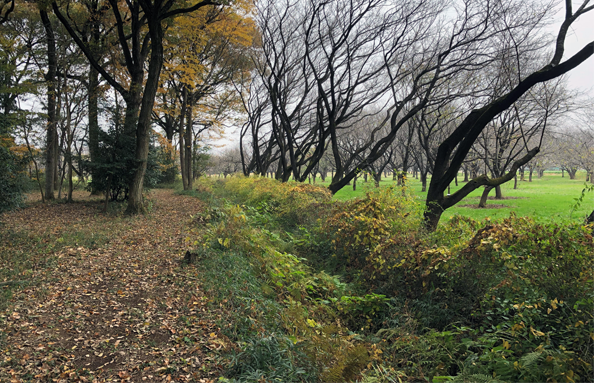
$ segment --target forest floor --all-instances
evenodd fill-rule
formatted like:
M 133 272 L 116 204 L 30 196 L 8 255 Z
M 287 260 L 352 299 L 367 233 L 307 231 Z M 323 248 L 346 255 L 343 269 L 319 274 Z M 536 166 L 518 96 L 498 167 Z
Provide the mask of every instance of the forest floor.
M 221 354 L 230 344 L 220 332 L 222 313 L 201 290 L 200 276 L 194 267 L 183 265 L 183 255 L 190 246 L 188 239 L 192 215 L 201 212 L 201 203 L 198 199 L 174 194 L 172 189 L 155 189 L 150 194 L 151 211 L 144 216 L 127 217 L 118 212 L 102 213 L 103 203 L 82 193 L 75 195 L 76 203 L 32 203 L 26 208 L 0 215 L 0 314 L 0 382 L 95 382 L 111 381 L 124 382 L 213 382 L 221 372 Z

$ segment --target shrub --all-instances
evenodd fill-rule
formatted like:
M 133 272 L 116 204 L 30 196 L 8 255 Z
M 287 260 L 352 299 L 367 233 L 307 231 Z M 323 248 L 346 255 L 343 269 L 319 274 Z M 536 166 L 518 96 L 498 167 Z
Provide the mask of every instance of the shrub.
M 25 169 L 27 161 L 26 156 L 19 154 L 14 145 L 14 141 L 10 138 L 2 136 L 0 128 L 0 213 L 4 211 L 20 207 L 24 204 L 23 194 L 27 189 L 29 180 L 25 173 Z
M 392 295 L 396 292 L 395 287 L 401 285 L 403 276 L 395 270 L 406 259 L 414 254 L 417 243 L 418 229 L 420 225 L 421 207 L 413 197 L 391 188 L 368 192 L 364 198 L 336 204 L 331 215 L 321 225 L 321 235 L 330 239 L 333 251 L 332 257 L 336 259 L 336 264 L 345 268 L 352 279 L 360 278 L 365 281 L 366 289 Z
M 324 210 L 324 204 L 331 200 L 331 194 L 327 188 L 314 185 L 295 183 L 282 183 L 278 181 L 261 177 L 254 177 L 232 176 L 225 183 L 225 190 L 236 203 L 249 206 L 258 211 L 269 215 L 280 228 L 291 231 L 302 225 L 306 225 L 314 223 L 318 216 L 317 211 Z
M 229 337 L 239 342 L 242 350 L 231 358 L 229 377 L 242 381 L 257 381 L 263 378 L 269 381 L 353 381 L 375 356 L 369 345 L 361 342 L 352 335 L 337 314 L 339 307 L 343 311 L 352 311 L 353 318 L 362 312 L 370 315 L 381 303 L 376 299 L 349 295 L 345 300 L 346 285 L 327 273 L 315 271 L 304 263 L 304 259 L 289 253 L 295 236 L 268 230 L 283 221 L 289 227 L 293 225 L 286 222 L 288 216 L 299 217 L 309 204 L 318 204 L 327 199 L 327 191 L 306 187 L 308 193 L 302 193 L 297 185 L 284 185 L 259 179 L 249 181 L 234 176 L 223 184 L 226 194 L 232 189 L 239 194 L 233 200 L 243 205 L 229 203 L 215 204 L 197 219 L 206 224 L 199 229 L 201 240 L 196 242 L 207 254 L 218 253 L 216 263 L 233 256 L 236 264 L 223 267 L 209 266 L 209 273 L 216 272 L 217 277 L 208 277 L 220 283 L 229 279 L 253 281 L 242 291 L 230 284 L 224 291 L 225 296 L 231 295 L 226 304 L 241 308 L 235 322 L 237 326 Z M 249 309 L 240 305 L 241 297 L 249 297 L 252 303 Z M 269 302 L 273 296 L 275 304 L 267 303 L 262 310 L 256 309 L 264 302 Z M 203 262 L 210 265 L 213 261 L 209 255 Z M 215 183 L 208 190 L 219 189 Z
M 239 254 L 249 266 L 243 268 L 258 281 L 259 288 L 274 304 L 261 309 L 269 314 L 251 314 L 236 321 L 247 328 L 267 323 L 261 331 L 251 332 L 236 360 L 247 367 L 235 378 L 249 380 L 259 375 L 271 380 L 278 379 L 277 369 L 291 379 L 307 381 L 467 381 L 544 381 L 573 382 L 591 375 L 592 356 L 594 297 L 591 287 L 594 276 L 592 226 L 543 224 L 514 216 L 495 222 L 456 217 L 432 234 L 419 230 L 422 210 L 414 198 L 393 189 L 371 191 L 363 199 L 330 204 L 326 192 L 307 185 L 284 184 L 261 178 L 232 177 L 226 182 L 208 184 L 199 194 L 209 200 L 210 209 L 197 219 L 204 224 L 201 245 L 224 254 Z M 335 274 L 342 271 L 350 283 L 343 283 Z M 214 198 L 221 193 L 234 203 Z
M 123 133 L 121 126 L 116 124 L 110 127 L 108 132 L 99 131 L 100 144 L 97 155 L 93 162 L 88 161 L 84 162 L 85 170 L 88 170 L 92 175 L 91 181 L 88 185 L 88 189 L 106 193 L 109 197 L 111 201 L 118 201 L 127 200 L 128 196 L 129 186 L 134 176 L 135 171 L 138 165 L 134 155 L 135 151 L 135 139 Z M 144 185 L 147 187 L 154 187 L 161 179 L 161 174 L 157 160 L 157 153 L 155 148 L 152 144 L 149 150 L 147 168 L 145 174 Z

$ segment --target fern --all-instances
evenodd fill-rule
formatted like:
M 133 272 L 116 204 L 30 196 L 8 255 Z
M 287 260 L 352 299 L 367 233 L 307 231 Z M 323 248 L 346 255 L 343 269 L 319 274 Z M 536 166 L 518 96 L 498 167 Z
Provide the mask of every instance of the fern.
M 494 372 L 496 377 L 505 381 L 510 381 L 515 379 L 513 379 L 516 374 L 514 367 L 514 364 L 510 361 L 505 360 L 501 360 L 496 362 L 494 368 Z
M 537 371 L 540 369 L 538 364 L 543 358 L 543 353 L 540 351 L 534 351 L 536 352 L 532 352 L 525 355 L 520 358 L 520 363 L 523 368 L 529 371 L 533 370 Z
M 502 382 L 488 375 L 482 374 L 468 374 L 462 373 L 453 378 L 448 382 L 457 383 L 502 383 Z

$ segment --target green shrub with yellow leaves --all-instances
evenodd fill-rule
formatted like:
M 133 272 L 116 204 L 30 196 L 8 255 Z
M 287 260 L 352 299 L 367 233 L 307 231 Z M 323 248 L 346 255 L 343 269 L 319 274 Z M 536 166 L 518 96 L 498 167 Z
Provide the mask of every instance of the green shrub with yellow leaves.
M 235 339 L 241 347 L 228 376 L 239 381 L 370 382 L 432 381 L 437 382 L 579 382 L 592 376 L 594 333 L 594 249 L 592 226 L 543 224 L 513 215 L 503 220 L 478 222 L 458 215 L 430 234 L 421 229 L 422 207 L 416 199 L 400 188 L 370 190 L 362 199 L 334 203 L 326 189 L 310 185 L 280 182 L 264 178 L 231 177 L 227 181 L 202 184 L 211 208 L 199 217 L 197 249 L 210 254 L 208 263 L 240 256 L 249 264 L 247 275 L 258 285 L 249 294 L 271 300 L 255 313 L 237 315 L 249 331 L 236 331 Z M 231 288 L 231 294 L 246 295 Z

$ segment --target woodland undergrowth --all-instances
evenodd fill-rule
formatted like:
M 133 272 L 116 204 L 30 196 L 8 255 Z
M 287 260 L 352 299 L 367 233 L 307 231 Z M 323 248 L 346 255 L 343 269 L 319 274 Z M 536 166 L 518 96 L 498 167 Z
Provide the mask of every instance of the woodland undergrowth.
M 371 189 L 364 198 L 334 203 L 327 189 L 306 184 L 281 183 L 265 178 L 231 177 L 225 180 L 203 180 L 191 194 L 203 200 L 210 207 L 195 217 L 193 251 L 187 258 L 205 275 L 205 287 L 227 313 L 230 323 L 222 332 L 239 346 L 228 355 L 227 381 L 281 382 L 402 382 L 406 381 L 459 382 L 585 382 L 592 377 L 594 331 L 592 318 L 594 306 L 593 272 L 594 245 L 591 225 L 542 224 L 525 217 L 511 216 L 505 220 L 477 222 L 459 215 L 430 234 L 421 229 L 422 206 L 405 188 Z

